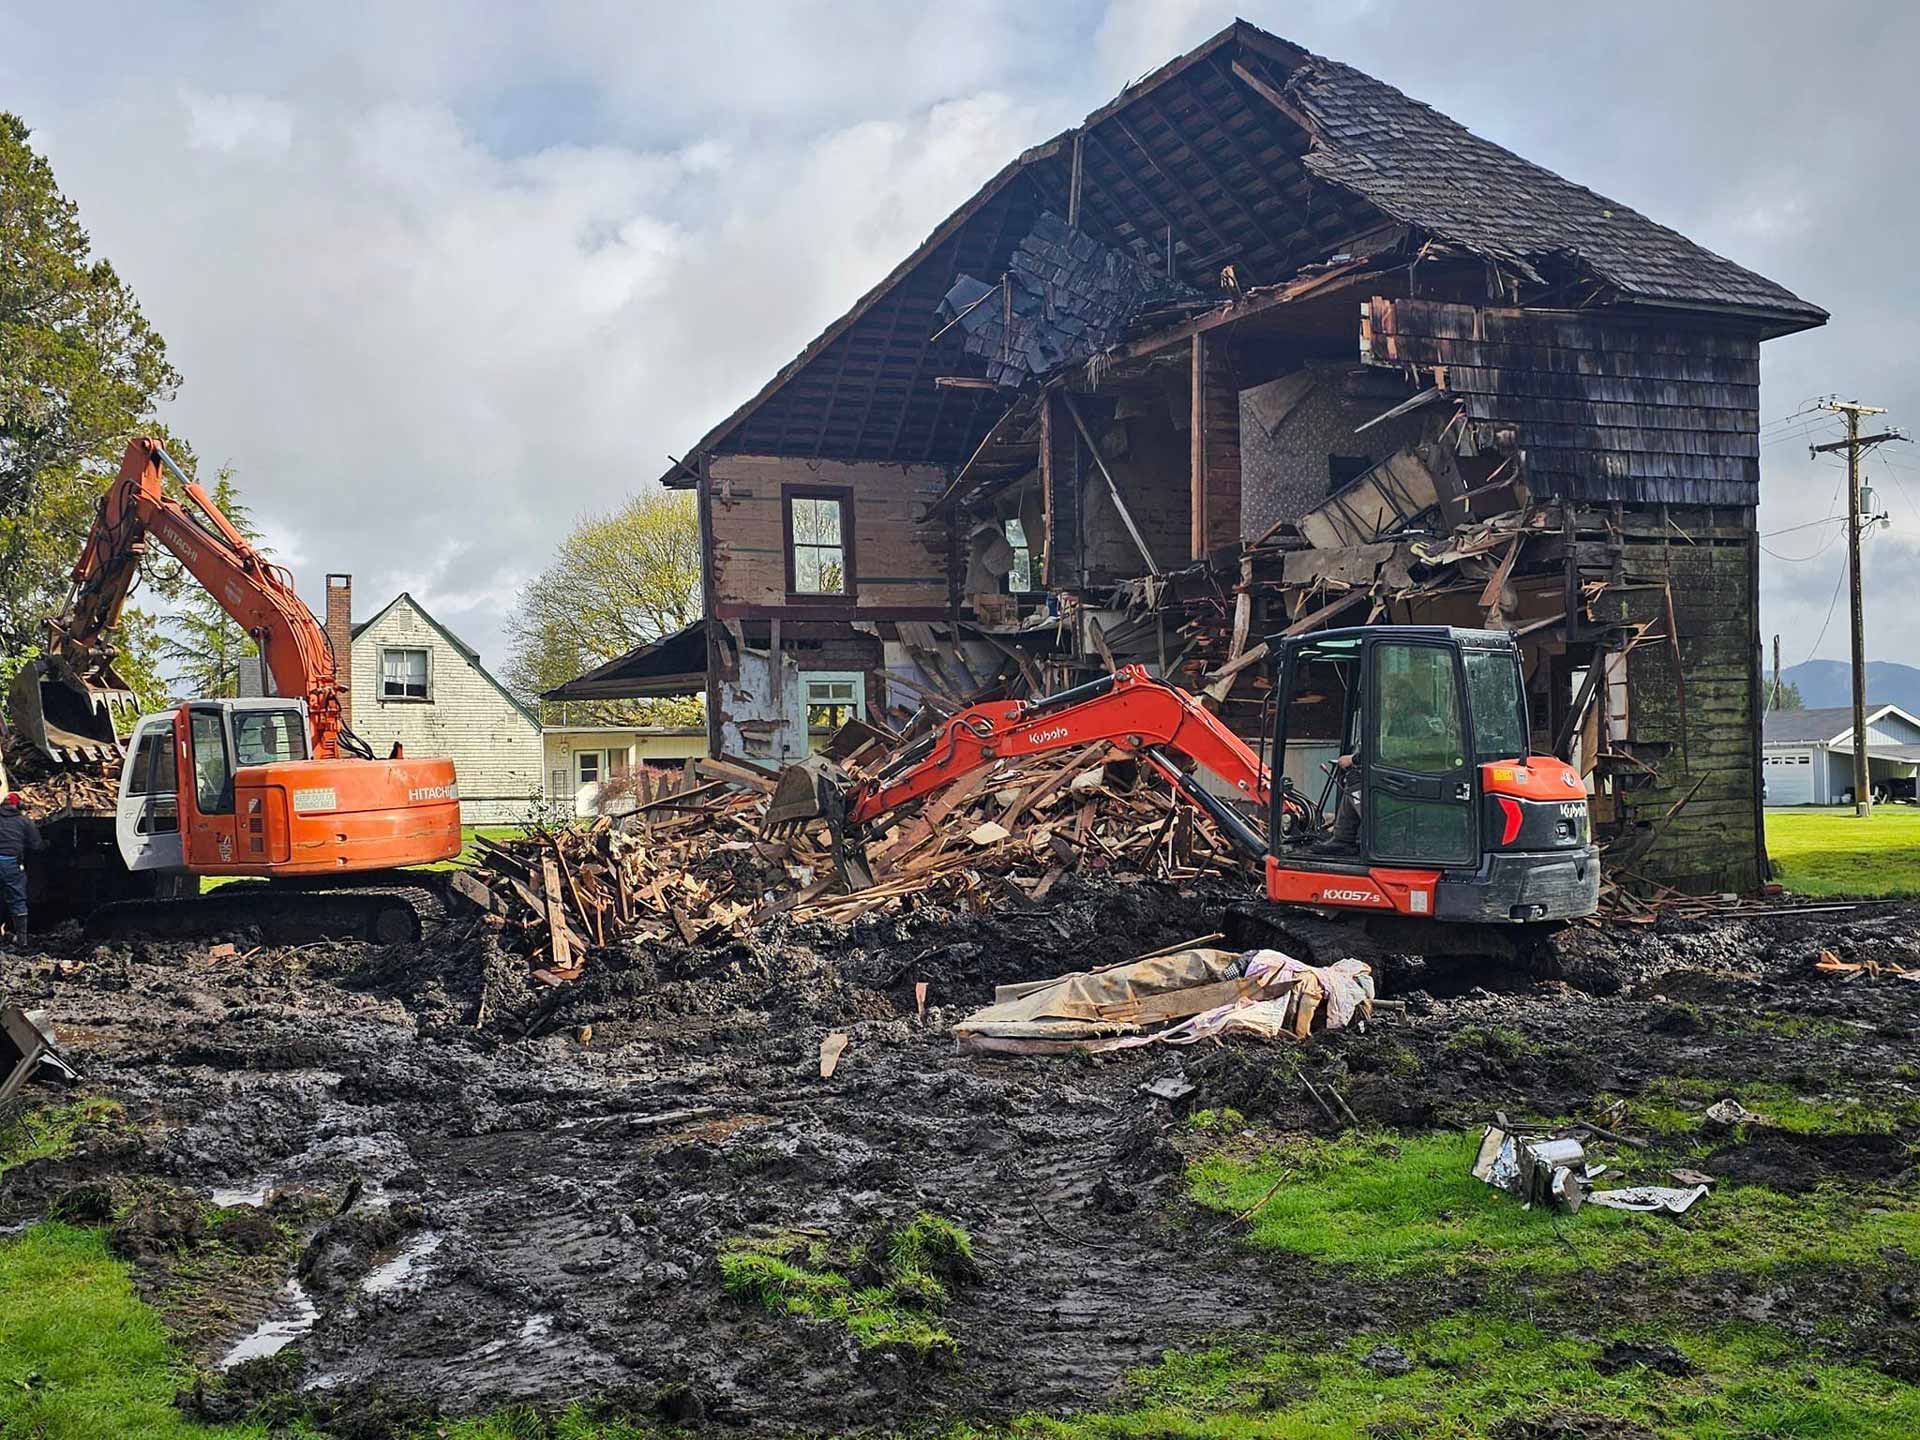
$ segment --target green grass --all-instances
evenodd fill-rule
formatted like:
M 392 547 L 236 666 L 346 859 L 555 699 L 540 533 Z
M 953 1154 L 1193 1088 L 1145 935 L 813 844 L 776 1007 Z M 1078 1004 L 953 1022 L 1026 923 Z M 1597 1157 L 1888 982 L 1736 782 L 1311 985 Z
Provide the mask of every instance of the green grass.
M 1123 1437 L 1205 1437 L 1210 1440 L 1469 1440 L 1491 1434 L 1544 1435 L 1563 1433 L 1538 1422 L 1554 1414 L 1636 1423 L 1674 1440 L 1755 1440 L 1756 1436 L 1857 1440 L 1915 1433 L 1920 1423 L 1920 1390 L 1862 1367 L 1820 1363 L 1800 1343 L 1766 1327 L 1727 1325 L 1705 1331 L 1635 1336 L 1676 1344 L 1696 1371 L 1680 1378 L 1637 1366 L 1607 1376 L 1593 1365 L 1604 1346 L 1568 1336 L 1560 1329 L 1481 1311 L 1449 1317 L 1409 1332 L 1363 1334 L 1326 1353 L 1258 1342 L 1177 1356 L 1129 1378 L 1135 1400 L 1129 1409 L 1068 1419 L 1024 1418 L 1010 1427 L 1013 1435 L 1043 1440 L 1119 1440 Z M 1362 1361 L 1377 1346 L 1391 1343 L 1414 1362 L 1405 1376 L 1381 1375 Z
M 457 1421 L 440 1421 L 414 1432 L 418 1440 L 651 1440 L 668 1432 L 660 1425 L 643 1425 L 627 1419 L 595 1417 L 586 1407 L 577 1404 L 556 1415 L 546 1415 L 530 1407 L 514 1407 L 483 1417 Z
M 478 857 L 477 839 L 504 841 L 522 837 L 527 832 L 520 826 L 462 826 L 462 850 L 453 860 L 436 862 L 415 868 L 427 870 L 443 870 L 473 863 Z
M 728 1293 L 782 1315 L 845 1326 L 862 1347 L 903 1350 L 921 1358 L 951 1363 L 959 1357 L 955 1339 L 939 1322 L 953 1284 L 971 1280 L 977 1273 L 971 1241 L 964 1229 L 943 1217 L 923 1212 L 902 1227 L 841 1246 L 819 1237 L 793 1234 L 736 1241 L 723 1248 L 718 1257 L 723 1284 Z
M 1779 1129 L 1802 1135 L 1887 1134 L 1920 1128 L 1920 1097 L 1882 1086 L 1854 1094 L 1805 1095 L 1785 1085 L 1767 1082 L 1737 1083 L 1668 1076 L 1652 1084 L 1642 1093 L 1625 1099 L 1613 1128 L 1672 1138 L 1705 1137 L 1721 1144 L 1720 1137 L 1707 1135 L 1706 1106 L 1729 1097 Z M 1744 1022 L 1763 1029 L 1765 1017 Z M 1597 1097 L 1603 1106 L 1607 1097 Z
M 137 1297 L 126 1265 L 109 1255 L 103 1232 L 46 1222 L 0 1245 L 0 1434 L 40 1440 L 116 1440 L 134 1435 L 149 1440 L 263 1437 L 266 1432 L 258 1426 L 207 1427 L 187 1420 L 173 1405 L 175 1392 L 190 1378 L 168 1338 L 160 1316 Z
M 1861 820 L 1850 807 L 1834 809 L 1801 807 L 1768 809 L 1765 818 L 1767 847 L 1779 881 L 1793 892 L 1809 896 L 1880 897 L 1920 895 L 1920 806 L 1876 806 L 1870 818 Z
M 1189 1191 L 1201 1207 L 1232 1216 L 1259 1207 L 1239 1231 L 1250 1247 L 1388 1275 L 1481 1270 L 1549 1275 L 1640 1262 L 1667 1273 L 1702 1272 L 1732 1266 L 1759 1272 L 1794 1265 L 1871 1260 L 1889 1244 L 1920 1248 L 1920 1207 L 1891 1195 L 1864 1206 L 1858 1193 L 1826 1189 L 1792 1197 L 1754 1186 L 1723 1185 L 1683 1217 L 1638 1215 L 1589 1205 L 1573 1220 L 1539 1208 L 1530 1210 L 1468 1174 L 1478 1135 L 1444 1133 L 1419 1136 L 1360 1135 L 1329 1142 L 1301 1139 L 1273 1146 L 1226 1146 L 1191 1165 Z M 1599 1188 L 1635 1183 L 1672 1183 L 1665 1173 L 1673 1161 L 1648 1157 L 1605 1177 Z
M 114 1125 L 124 1120 L 124 1110 L 117 1102 L 93 1097 L 65 1104 L 39 1106 L 25 1110 L 0 1129 L 0 1175 L 17 1165 L 59 1158 L 73 1151 L 86 1127 Z

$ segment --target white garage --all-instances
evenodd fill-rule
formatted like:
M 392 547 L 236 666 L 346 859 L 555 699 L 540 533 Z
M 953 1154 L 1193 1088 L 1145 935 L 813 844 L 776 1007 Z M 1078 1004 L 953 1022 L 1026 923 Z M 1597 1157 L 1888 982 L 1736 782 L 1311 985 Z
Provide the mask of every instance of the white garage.
M 1851 802 L 1853 783 L 1852 707 L 1827 708 L 1769 712 L 1764 721 L 1762 771 L 1767 806 L 1837 805 Z M 1877 795 L 1911 795 L 1920 756 L 1920 720 L 1895 705 L 1867 706 L 1867 748 L 1870 783 Z

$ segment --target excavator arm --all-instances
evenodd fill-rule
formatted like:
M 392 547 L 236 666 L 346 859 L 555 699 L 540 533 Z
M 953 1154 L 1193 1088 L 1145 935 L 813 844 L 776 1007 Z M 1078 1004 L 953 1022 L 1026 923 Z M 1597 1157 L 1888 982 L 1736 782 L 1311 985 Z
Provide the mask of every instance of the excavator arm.
M 1270 801 L 1270 776 L 1257 755 L 1190 694 L 1150 675 L 1140 666 L 1125 666 L 1106 678 L 1033 702 L 1004 701 L 979 704 L 955 714 L 873 777 L 848 789 L 830 763 L 817 760 L 793 767 L 780 779 L 765 822 L 769 834 L 790 831 L 824 818 L 833 832 L 836 856 L 851 884 L 864 881 L 854 853 L 861 829 L 890 811 L 932 793 L 997 760 L 1101 742 L 1135 753 L 1167 778 L 1179 793 L 1210 815 L 1236 847 L 1255 860 L 1267 854 L 1267 840 L 1234 809 L 1198 783 L 1178 761 L 1183 756 L 1206 768 L 1263 809 Z
M 64 613 L 49 620 L 45 658 L 18 678 L 11 698 L 15 727 L 57 759 L 62 749 L 117 748 L 109 712 L 101 724 L 102 695 L 124 695 L 126 688 L 114 672 L 111 634 L 134 585 L 149 536 L 164 546 L 258 644 L 277 693 L 307 701 L 313 757 L 338 758 L 344 734 L 334 655 L 325 631 L 298 594 L 287 571 L 266 561 L 201 488 L 184 477 L 157 441 L 143 437 L 128 444 L 118 476 L 102 498 L 92 530 L 73 572 L 73 590 Z M 164 475 L 170 469 L 203 519 L 164 492 Z

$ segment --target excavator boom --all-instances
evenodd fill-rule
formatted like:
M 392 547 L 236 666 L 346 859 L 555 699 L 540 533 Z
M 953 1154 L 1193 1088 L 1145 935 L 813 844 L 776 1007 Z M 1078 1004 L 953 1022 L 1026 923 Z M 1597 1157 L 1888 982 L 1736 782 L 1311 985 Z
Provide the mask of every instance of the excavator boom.
M 1190 801 L 1206 811 L 1238 849 L 1256 861 L 1266 854 L 1266 841 L 1234 808 L 1197 783 L 1176 758 L 1186 756 L 1222 779 L 1247 801 L 1264 808 L 1271 801 L 1268 771 L 1254 752 L 1190 694 L 1149 675 L 1142 666 L 1124 666 L 1108 677 L 1032 702 L 1008 701 L 980 703 L 954 715 L 871 779 L 852 786 L 834 764 L 818 756 L 786 770 L 770 802 L 765 828 L 768 834 L 789 833 L 824 820 L 833 839 L 835 859 L 851 890 L 870 883 L 857 843 L 864 827 L 882 816 L 1001 759 L 1102 742 L 1139 754 Z
M 268 562 L 198 485 L 185 478 L 157 440 L 141 438 L 129 443 L 117 478 L 101 498 L 95 521 L 72 576 L 73 589 L 63 614 L 49 619 L 44 656 L 22 670 L 9 691 L 9 708 L 14 728 L 56 763 L 97 763 L 121 754 L 117 735 L 134 708 L 134 697 L 115 669 L 114 632 L 150 537 L 165 546 L 259 646 L 278 694 L 306 700 L 314 758 L 337 758 L 342 746 L 342 712 L 333 654 L 324 629 L 303 602 L 285 570 Z M 171 470 L 200 517 L 165 492 L 164 477 Z

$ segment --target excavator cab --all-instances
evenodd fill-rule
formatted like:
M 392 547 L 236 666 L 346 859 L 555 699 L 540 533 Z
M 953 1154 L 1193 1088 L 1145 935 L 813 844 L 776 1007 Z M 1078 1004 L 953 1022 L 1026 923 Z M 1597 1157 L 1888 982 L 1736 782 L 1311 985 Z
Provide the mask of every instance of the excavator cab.
M 1351 628 L 1284 640 L 1275 647 L 1273 755 L 1276 772 L 1267 873 L 1269 897 L 1279 902 L 1395 911 L 1410 916 L 1479 923 L 1527 923 L 1562 920 L 1590 913 L 1597 902 L 1599 864 L 1590 838 L 1585 783 L 1559 759 L 1533 755 L 1519 654 L 1507 632 L 1401 626 Z M 1283 796 L 1299 795 L 1292 777 L 1325 777 L 1305 825 L 1283 813 Z

